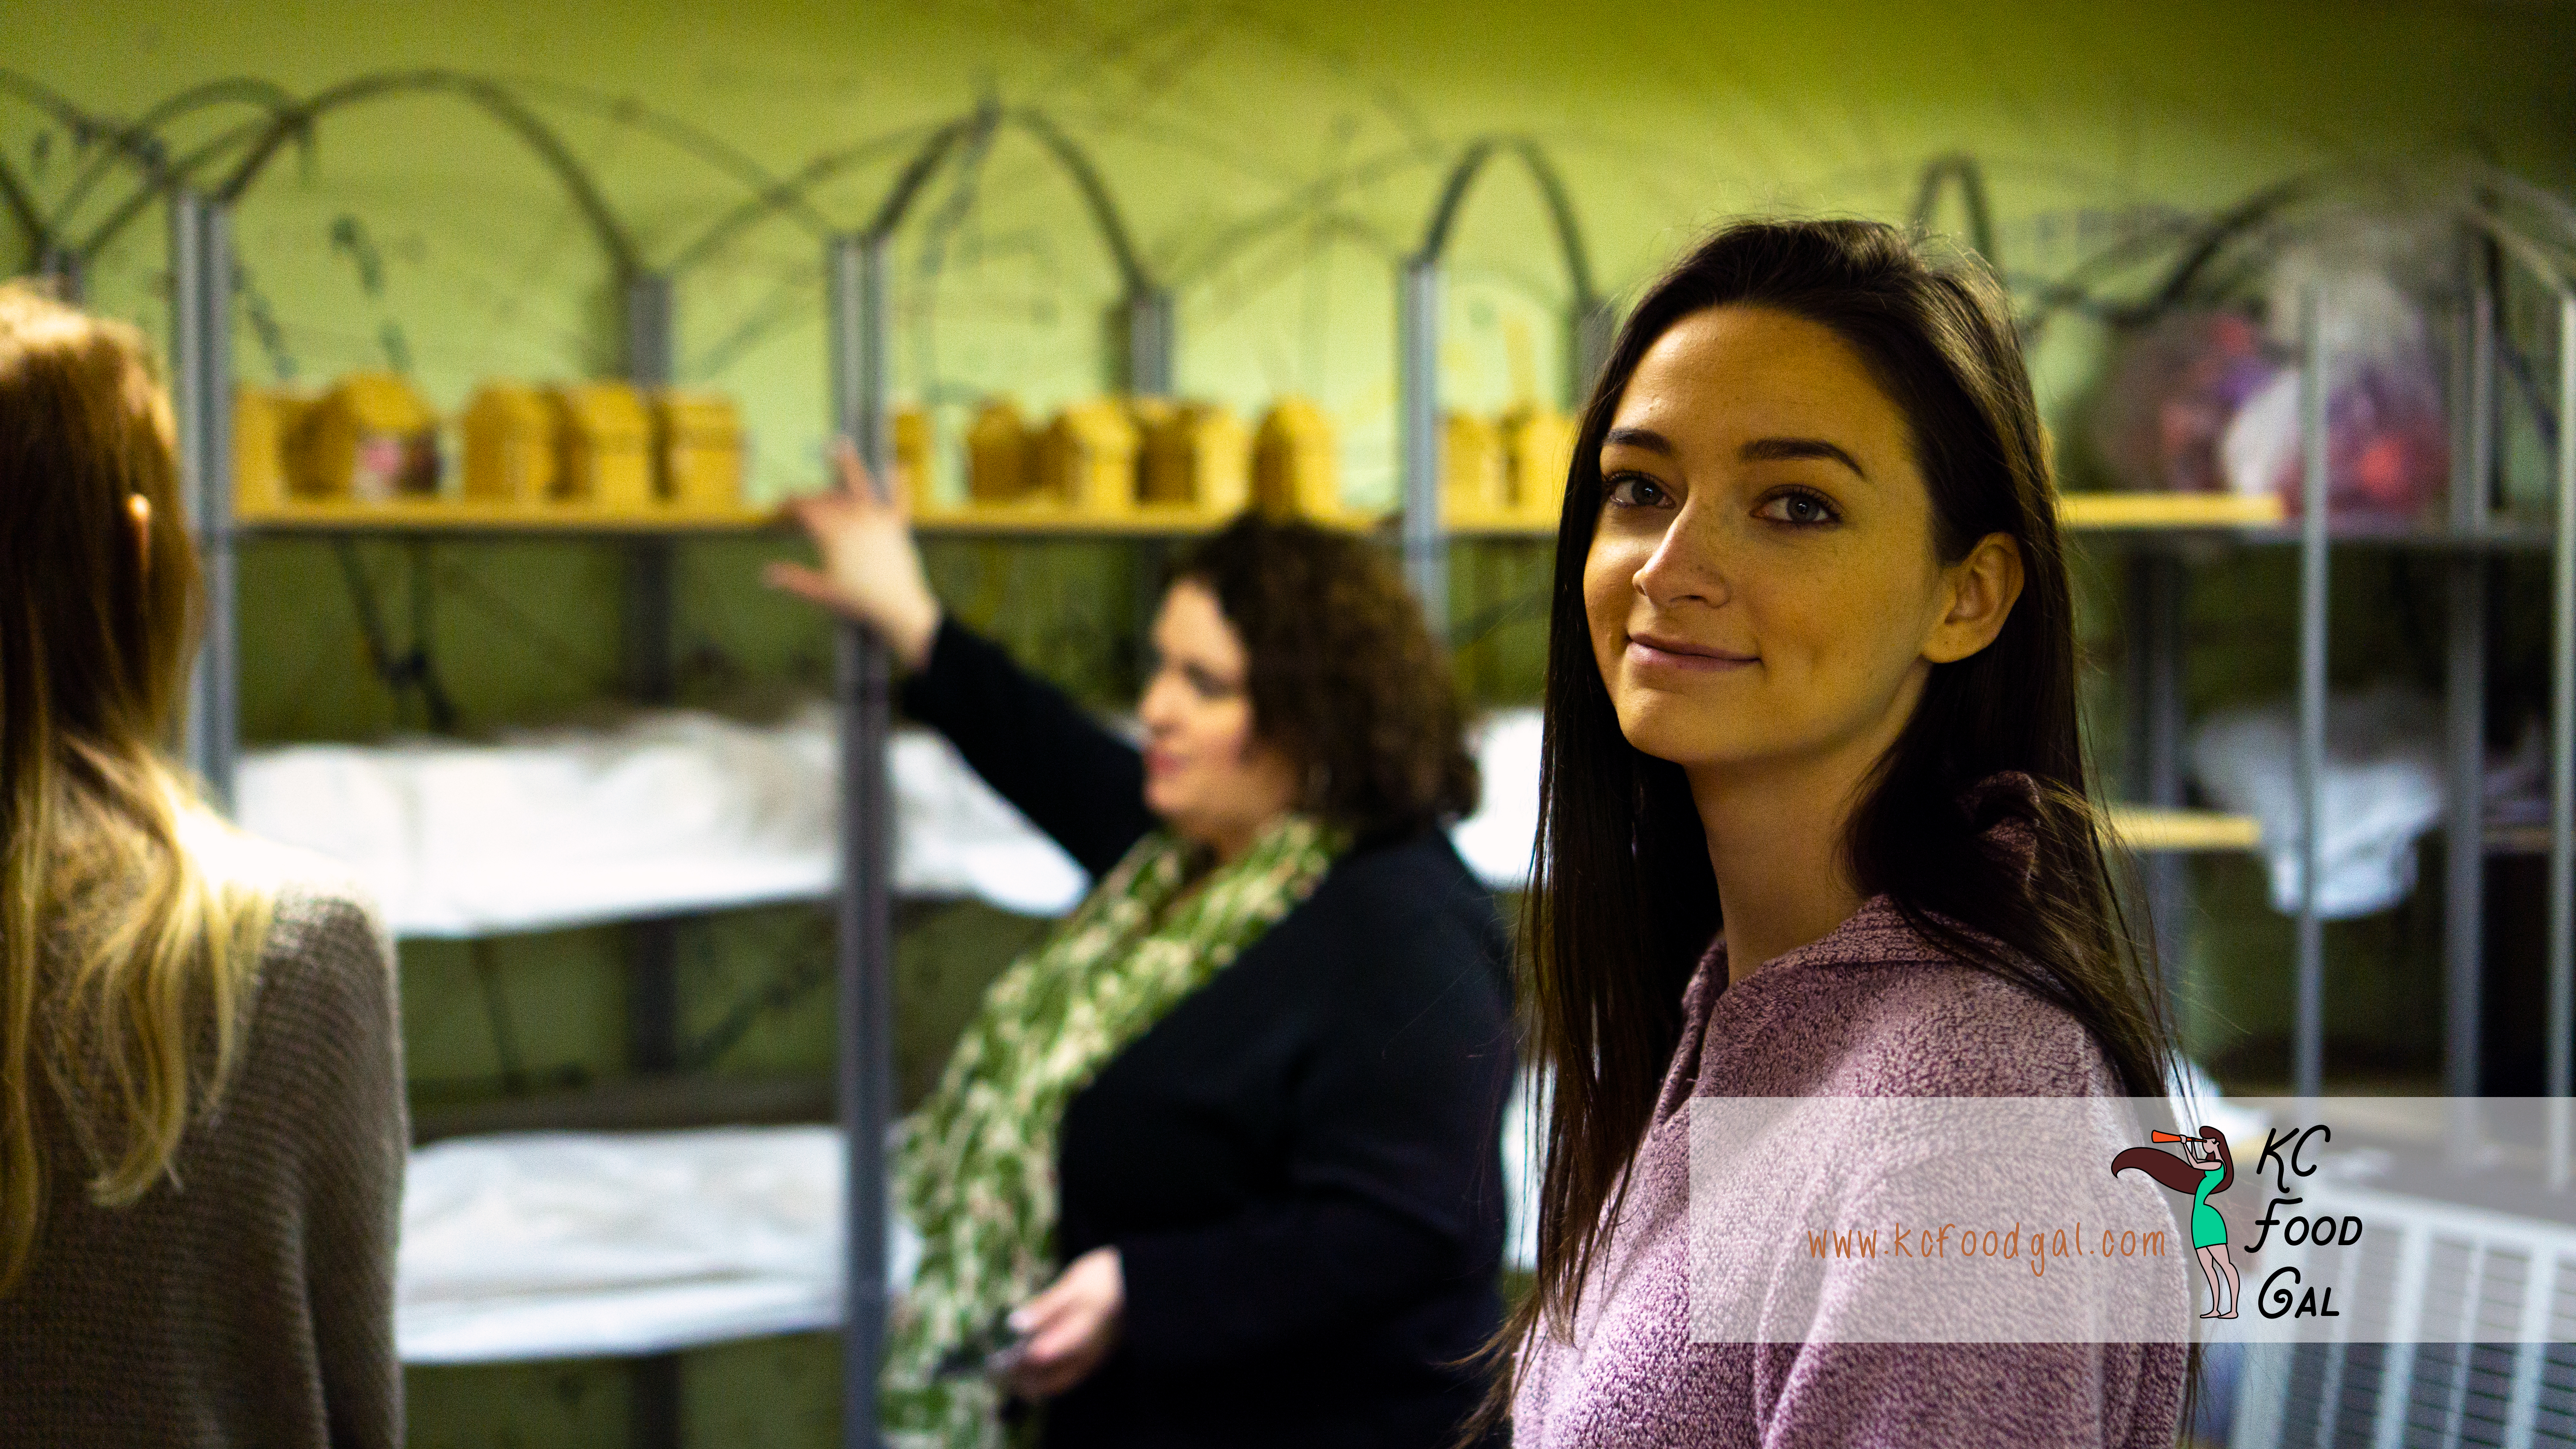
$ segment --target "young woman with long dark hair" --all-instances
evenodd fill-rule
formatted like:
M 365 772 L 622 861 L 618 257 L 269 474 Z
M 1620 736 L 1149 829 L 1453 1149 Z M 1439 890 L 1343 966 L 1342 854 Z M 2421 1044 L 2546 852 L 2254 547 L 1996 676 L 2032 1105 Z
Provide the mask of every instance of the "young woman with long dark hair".
M 2078 737 L 2072 607 L 2045 441 L 2004 298 L 1976 265 L 1937 266 L 1890 227 L 1837 221 L 1748 223 L 1720 231 L 1655 284 L 1626 323 L 1582 418 L 1554 560 L 1539 867 L 1529 906 L 1531 1055 L 1554 1076 L 1540 1197 L 1537 1282 L 1501 1341 L 1518 1352 L 1508 1388 L 1518 1443 L 1543 1446 L 2168 1443 L 2176 1431 L 2186 1358 L 2181 1345 L 1692 1343 L 1688 1323 L 1689 1097 L 2162 1095 L 2171 1051 L 2156 989 L 2122 919 Z

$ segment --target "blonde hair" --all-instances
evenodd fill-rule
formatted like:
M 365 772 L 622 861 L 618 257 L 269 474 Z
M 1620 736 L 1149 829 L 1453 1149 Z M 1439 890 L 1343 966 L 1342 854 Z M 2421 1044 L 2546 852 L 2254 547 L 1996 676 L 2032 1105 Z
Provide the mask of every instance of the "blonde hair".
M 127 1206 L 174 1172 L 186 1128 L 214 1104 L 240 1050 L 243 1002 L 273 915 L 270 892 L 213 866 L 230 836 L 164 756 L 200 611 L 198 563 L 184 527 L 170 412 L 135 329 L 92 318 L 23 284 L 0 284 L 0 1294 L 19 1283 L 36 1251 L 49 1191 L 45 1122 L 56 1114 L 80 1149 L 92 1201 Z

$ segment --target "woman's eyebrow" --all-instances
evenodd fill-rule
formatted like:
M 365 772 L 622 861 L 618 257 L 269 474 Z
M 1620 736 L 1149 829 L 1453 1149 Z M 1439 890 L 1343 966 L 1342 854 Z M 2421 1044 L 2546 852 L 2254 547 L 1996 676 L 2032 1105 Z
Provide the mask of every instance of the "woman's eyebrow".
M 1819 438 L 1778 437 L 1753 440 L 1740 446 L 1739 457 L 1744 462 L 1784 461 L 1820 459 L 1839 463 L 1865 482 L 1869 476 L 1852 455 L 1833 443 Z M 1648 428 L 1613 428 L 1604 436 L 1604 446 L 1630 446 L 1668 458 L 1677 457 L 1678 450 L 1665 436 Z
M 1676 456 L 1677 451 L 1671 442 L 1661 434 L 1650 429 L 1627 427 L 1616 427 L 1608 431 L 1603 440 L 1603 446 L 1627 446 L 1634 447 L 1669 458 Z
M 1866 482 L 1868 475 L 1848 452 L 1828 441 L 1812 438 L 1779 437 L 1753 440 L 1741 446 L 1738 457 L 1745 462 L 1781 461 L 1820 459 L 1837 462 Z

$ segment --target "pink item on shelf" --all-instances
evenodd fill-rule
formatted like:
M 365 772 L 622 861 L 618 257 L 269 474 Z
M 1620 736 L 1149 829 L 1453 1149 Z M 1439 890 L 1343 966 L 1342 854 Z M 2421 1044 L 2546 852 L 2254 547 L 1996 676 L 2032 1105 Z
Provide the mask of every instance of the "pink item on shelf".
M 2447 486 L 2449 458 L 2447 423 L 2429 373 L 2373 359 L 2336 378 L 2327 405 L 2328 506 L 2332 514 L 2406 521 L 2418 519 L 2437 506 Z M 2291 368 L 2238 412 L 2221 446 L 2230 486 L 2239 493 L 2277 493 L 2293 516 L 2302 508 L 2304 469 L 2299 414 L 2302 371 Z
M 2095 419 L 2094 442 L 2124 488 L 2142 491 L 2215 492 L 2226 488 L 2218 444 L 2240 404 L 2263 388 L 2278 370 L 2263 354 L 2260 330 L 2252 318 L 2233 312 L 2189 312 L 2166 317 L 2125 343 Z

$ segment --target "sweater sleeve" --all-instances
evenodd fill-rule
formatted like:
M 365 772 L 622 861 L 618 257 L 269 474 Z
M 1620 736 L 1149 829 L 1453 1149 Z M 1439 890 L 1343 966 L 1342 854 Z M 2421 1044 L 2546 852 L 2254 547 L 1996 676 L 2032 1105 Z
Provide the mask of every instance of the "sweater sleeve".
M 1507 1011 L 1485 940 L 1452 913 L 1424 911 L 1407 927 L 1353 930 L 1347 969 L 1333 973 L 1317 1054 L 1294 1092 L 1287 1177 L 1282 1194 L 1216 1226 L 1118 1239 L 1126 1293 L 1121 1350 L 1141 1362 L 1177 1367 L 1236 1361 L 1376 1317 L 1441 1285 L 1494 1275 L 1501 1251 L 1499 1116 L 1512 1068 Z
M 2174 1443 L 2177 1434 L 2184 1348 L 2175 1344 L 2020 1343 L 1813 1343 L 1763 1346 L 1768 1377 L 1779 1395 L 1761 1429 L 1764 1449 L 1846 1446 L 1893 1449 L 1922 1444 L 2003 1449 L 2038 1444 L 2133 1449 Z
M 1053 686 L 1021 669 L 1000 647 L 944 616 L 924 667 L 906 681 L 901 700 L 908 713 L 946 735 L 980 777 L 1058 843 L 1095 879 L 1106 873 L 1156 822 L 1143 803 L 1144 765 L 1137 749 L 1104 727 Z
M 1805 1342 L 1764 1344 L 1754 1392 L 1764 1449 L 1937 1444 L 1964 1449 L 2040 1444 L 2125 1449 L 2144 1443 L 2171 1444 L 2178 1426 L 2181 1344 L 2122 1342 L 1869 1342 L 1900 1324 L 1918 1322 L 1931 1305 L 1909 1274 L 1915 1265 L 1891 1257 L 1838 1263 L 1824 1281 Z M 1979 1169 L 1944 1158 L 1890 1174 L 1857 1195 L 1840 1221 L 1859 1223 L 1925 1221 L 1937 1216 L 1926 1205 L 1978 1202 Z M 2016 1322 L 2012 1316 L 1980 1317 L 1993 1309 L 1980 1284 L 1951 1281 L 1940 1291 L 1940 1309 L 1959 1324 Z M 2062 1311 L 2076 1321 L 2106 1322 L 2095 1283 L 2060 1268 L 2049 1280 L 2070 1283 Z M 2074 1201 L 2042 1190 L 2040 1201 Z M 1946 1191 L 1926 1191 L 1927 1180 L 1945 1185 Z
M 402 1384 L 394 1337 L 395 1257 L 408 1138 L 392 945 L 371 911 L 349 899 L 327 900 L 301 937 L 299 954 L 308 1019 L 302 1023 L 304 1071 L 296 1092 L 304 1122 L 301 1171 L 306 1285 L 330 1444 L 389 1449 L 402 1443 Z

